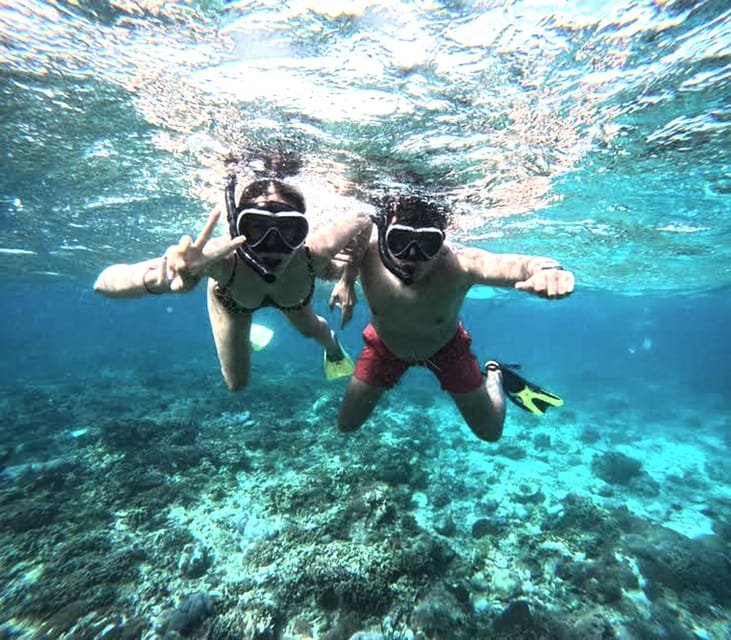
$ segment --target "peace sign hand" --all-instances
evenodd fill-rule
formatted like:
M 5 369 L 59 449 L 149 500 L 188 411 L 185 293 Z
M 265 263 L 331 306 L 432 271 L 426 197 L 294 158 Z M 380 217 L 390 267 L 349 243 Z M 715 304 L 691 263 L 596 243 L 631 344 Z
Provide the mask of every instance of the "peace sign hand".
M 195 241 L 188 234 L 181 237 L 179 243 L 168 248 L 163 257 L 163 268 L 170 283 L 170 292 L 185 292 L 191 290 L 208 271 L 212 265 L 228 256 L 246 241 L 245 237 L 240 236 L 231 240 L 216 242 L 210 246 L 208 244 L 220 216 L 220 210 L 216 209 L 210 215 L 203 229 Z

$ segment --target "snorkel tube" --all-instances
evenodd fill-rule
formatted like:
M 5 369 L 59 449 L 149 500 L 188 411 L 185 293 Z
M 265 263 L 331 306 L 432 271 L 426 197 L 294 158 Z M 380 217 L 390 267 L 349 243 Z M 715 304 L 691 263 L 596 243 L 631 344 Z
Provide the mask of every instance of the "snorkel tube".
M 236 238 L 239 234 L 237 227 L 237 209 L 235 199 L 236 178 L 235 174 L 228 175 L 225 191 L 225 198 L 229 228 L 231 238 Z M 257 258 L 257 257 L 245 243 L 236 249 L 237 255 L 267 283 L 271 283 L 275 281 L 276 275 L 270 272 Z
M 413 285 L 413 274 L 399 266 L 395 261 L 388 249 L 386 243 L 386 230 L 388 225 L 387 216 L 383 213 L 371 215 L 371 219 L 377 228 L 378 232 L 378 247 L 380 258 L 383 264 L 389 271 L 406 285 Z

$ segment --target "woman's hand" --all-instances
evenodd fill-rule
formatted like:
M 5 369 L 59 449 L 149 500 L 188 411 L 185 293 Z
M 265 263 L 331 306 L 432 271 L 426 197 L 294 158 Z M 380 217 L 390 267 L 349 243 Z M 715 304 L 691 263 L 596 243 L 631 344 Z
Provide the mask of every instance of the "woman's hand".
M 188 235 L 183 236 L 177 245 L 170 246 L 165 253 L 161 262 L 159 277 L 165 278 L 169 282 L 170 292 L 186 292 L 193 288 L 208 271 L 212 265 L 229 255 L 245 242 L 246 238 L 242 236 L 223 242 L 214 248 L 207 246 L 220 216 L 220 212 L 217 208 L 210 215 L 203 229 L 195 241 Z

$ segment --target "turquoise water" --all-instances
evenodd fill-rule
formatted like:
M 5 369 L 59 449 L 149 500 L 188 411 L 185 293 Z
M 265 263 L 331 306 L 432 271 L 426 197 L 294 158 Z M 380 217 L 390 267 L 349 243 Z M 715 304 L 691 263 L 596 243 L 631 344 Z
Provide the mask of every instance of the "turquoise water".
M 728 638 L 731 630 L 730 337 L 731 282 L 729 121 L 731 22 L 726 2 L 300 2 L 20 2 L 2 9 L 0 292 L 3 296 L 0 422 L 0 633 L 7 638 L 479 638 Z M 525 375 L 565 397 L 566 405 L 539 419 L 509 407 L 504 437 L 494 446 L 474 439 L 428 372 L 413 368 L 359 433 L 345 438 L 334 426 L 343 383 L 324 383 L 320 352 L 267 309 L 256 318 L 276 331 L 272 344 L 254 356 L 251 386 L 242 394 L 229 394 L 220 379 L 202 292 L 125 302 L 96 298 L 90 286 L 104 265 L 157 255 L 183 233 L 198 230 L 221 192 L 222 158 L 232 149 L 247 176 L 270 149 L 295 150 L 303 159 L 301 174 L 289 179 L 304 191 L 313 217 L 370 202 L 385 192 L 408 188 L 447 201 L 455 215 L 451 239 L 493 250 L 550 255 L 576 272 L 576 294 L 551 304 L 508 291 L 472 291 L 462 312 L 478 358 L 522 362 Z M 368 314 L 362 295 L 352 323 L 340 335 L 349 352 L 357 355 Z M 316 292 L 314 307 L 331 321 L 324 283 Z

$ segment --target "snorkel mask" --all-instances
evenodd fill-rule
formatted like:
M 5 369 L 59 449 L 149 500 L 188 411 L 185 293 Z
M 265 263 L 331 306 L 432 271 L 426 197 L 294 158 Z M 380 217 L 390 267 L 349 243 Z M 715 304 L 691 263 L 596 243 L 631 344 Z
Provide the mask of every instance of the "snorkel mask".
M 382 213 L 371 217 L 378 230 L 378 247 L 381 260 L 385 267 L 405 284 L 409 285 L 413 283 L 413 272 L 398 264 L 394 258 L 413 261 L 427 261 L 432 259 L 437 255 L 443 244 L 445 237 L 444 231 L 437 227 L 414 227 L 402 224 L 388 224 L 388 218 L 386 214 Z
M 255 252 L 291 253 L 303 244 L 309 230 L 307 219 L 301 211 L 295 211 L 291 205 L 280 202 L 268 202 L 261 208 L 253 207 L 237 208 L 235 202 L 236 176 L 232 175 L 228 178 L 225 195 L 230 234 L 232 238 L 240 236 L 246 237 L 246 242 L 237 249 L 237 254 L 261 277 L 267 282 L 274 282 L 276 276 Z

